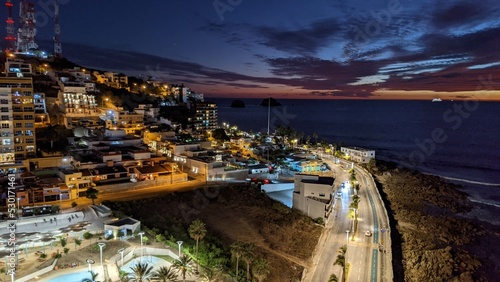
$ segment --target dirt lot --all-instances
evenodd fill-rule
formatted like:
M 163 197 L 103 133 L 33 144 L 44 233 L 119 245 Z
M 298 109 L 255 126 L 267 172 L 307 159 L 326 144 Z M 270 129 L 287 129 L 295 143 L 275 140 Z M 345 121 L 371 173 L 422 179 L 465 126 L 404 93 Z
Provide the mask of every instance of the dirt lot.
M 192 191 L 126 203 L 122 202 L 108 203 L 113 208 L 120 209 L 123 213 L 141 220 L 146 227 L 159 229 L 162 234 L 166 226 L 172 226 L 171 222 L 176 220 L 181 222 L 185 231 L 191 221 L 198 218 L 205 222 L 210 233 L 222 241 L 227 250 L 232 243 L 238 241 L 256 244 L 255 257 L 265 257 L 269 263 L 271 273 L 266 281 L 293 281 L 300 280 L 303 268 L 309 265 L 311 255 L 318 241 L 322 228 L 314 223 L 307 217 L 269 198 L 258 189 L 243 185 L 200 191 Z

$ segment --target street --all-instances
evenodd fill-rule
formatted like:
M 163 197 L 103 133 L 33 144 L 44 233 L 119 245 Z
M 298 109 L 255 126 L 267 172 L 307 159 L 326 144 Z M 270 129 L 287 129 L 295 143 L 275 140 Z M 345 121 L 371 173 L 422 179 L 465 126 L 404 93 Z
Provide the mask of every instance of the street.
M 392 281 L 392 270 L 390 248 L 387 248 L 387 252 L 383 252 L 386 248 L 379 249 L 381 242 L 385 242 L 386 246 L 390 244 L 390 239 L 381 236 L 390 237 L 386 234 L 390 231 L 381 227 L 389 226 L 387 217 L 385 213 L 385 209 L 370 175 L 361 168 L 355 166 L 358 181 L 361 186 L 359 193 L 360 201 L 358 207 L 358 229 L 353 233 L 353 220 L 348 217 L 349 207 L 354 191 L 348 184 L 342 189 L 339 185 L 349 179 L 349 173 L 340 166 L 334 163 L 330 155 L 322 159 L 334 170 L 336 177 L 334 185 L 336 192 L 340 190 L 343 196 L 335 200 L 333 211 L 328 220 L 313 257 L 313 265 L 310 269 L 306 269 L 302 281 L 328 281 L 331 274 L 335 274 L 341 282 L 343 269 L 338 265 L 334 265 L 340 247 L 346 244 L 349 235 L 348 246 L 346 256 L 347 264 L 351 267 L 347 276 L 347 281 Z M 367 230 L 371 231 L 371 236 L 364 236 Z M 345 166 L 351 164 L 346 162 Z

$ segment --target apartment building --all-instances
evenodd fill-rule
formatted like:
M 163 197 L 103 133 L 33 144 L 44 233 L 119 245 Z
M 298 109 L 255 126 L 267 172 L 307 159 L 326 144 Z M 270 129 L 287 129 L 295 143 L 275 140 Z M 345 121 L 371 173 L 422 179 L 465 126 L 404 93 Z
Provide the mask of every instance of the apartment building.
M 33 92 L 32 70 L 31 65 L 20 60 L 15 60 L 8 58 L 5 64 L 5 77 L 0 77 L 0 89 L 3 89 L 2 93 L 3 105 L 2 114 L 2 129 L 7 130 L 2 134 L 6 135 L 10 134 L 10 127 L 13 132 L 14 160 L 22 160 L 36 156 L 35 131 L 35 112 Z M 8 142 L 12 141 L 8 138 L 2 140 L 2 149 L 8 150 Z M 7 93 L 10 89 L 11 104 L 5 101 L 8 97 Z M 10 154 L 4 155 L 9 159 Z M 6 122 L 7 118 L 12 122 Z
M 58 102 L 61 108 L 65 113 L 65 127 L 71 128 L 78 123 L 80 118 L 87 118 L 91 117 L 98 118 L 100 114 L 96 100 L 94 95 L 89 94 L 86 92 L 86 88 L 84 84 L 80 82 L 60 82 L 60 90 L 58 94 Z
M 200 102 L 190 103 L 191 110 L 193 115 L 187 119 L 192 129 L 199 132 L 203 132 L 207 130 L 215 130 L 218 126 L 218 111 L 216 103 Z
M 12 101 L 12 97 L 10 88 L 0 88 L 0 112 L 1 116 L 0 127 L 0 163 L 12 162 L 15 160 L 14 155 L 14 131 L 13 122 Z
M 375 152 L 376 151 L 358 147 L 341 147 L 341 152 L 348 156 L 354 161 L 360 163 L 366 163 L 370 162 L 370 160 L 375 158 Z

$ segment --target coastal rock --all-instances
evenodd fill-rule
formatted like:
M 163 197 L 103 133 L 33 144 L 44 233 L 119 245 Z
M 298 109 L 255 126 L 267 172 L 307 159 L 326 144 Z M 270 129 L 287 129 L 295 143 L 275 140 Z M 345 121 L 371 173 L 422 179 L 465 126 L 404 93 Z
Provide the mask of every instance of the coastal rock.
M 262 106 L 266 106 L 266 108 L 269 104 L 271 107 L 280 106 L 282 105 L 277 101 L 274 99 L 270 97 L 271 98 L 267 98 L 263 99 L 260 105 Z
M 233 108 L 245 108 L 245 104 L 244 101 L 236 99 L 232 101 L 231 106 Z
M 395 227 L 401 235 L 402 263 L 405 281 L 488 281 L 479 271 L 483 264 L 476 254 L 470 253 L 481 243 L 485 230 L 482 225 L 475 221 L 465 218 L 461 215 L 471 210 L 472 205 L 468 199 L 468 195 L 460 191 L 458 186 L 443 181 L 438 177 L 425 175 L 413 170 L 392 168 L 388 165 L 384 167 L 377 164 L 379 170 L 372 170 L 391 213 L 394 217 Z

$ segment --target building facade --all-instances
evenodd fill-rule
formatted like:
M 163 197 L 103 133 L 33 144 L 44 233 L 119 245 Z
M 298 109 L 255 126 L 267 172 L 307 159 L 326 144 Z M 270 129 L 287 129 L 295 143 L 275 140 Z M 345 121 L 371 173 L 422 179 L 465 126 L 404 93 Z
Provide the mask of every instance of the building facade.
M 369 160 L 375 159 L 375 151 L 373 150 L 369 150 L 364 148 L 354 147 L 341 147 L 341 152 L 348 156 L 354 161 L 360 163 L 367 163 L 371 161 Z
M 301 211 L 308 216 L 312 218 L 321 218 L 326 221 L 331 213 L 332 207 L 334 200 L 333 194 L 334 190 L 334 178 L 330 177 L 322 177 L 314 175 L 296 174 L 294 178 L 293 208 Z
M 188 120 L 190 124 L 192 129 L 199 132 L 203 132 L 207 130 L 214 130 L 218 128 L 218 112 L 217 105 L 214 103 L 201 102 L 191 103 L 192 116 Z
M 13 60 L 7 59 L 5 66 L 5 71 L 6 77 L 0 77 L 0 88 L 4 89 L 2 93 L 7 93 L 6 89 L 10 89 L 11 95 L 11 104 L 5 102 L 5 96 L 3 96 L 4 102 L 3 111 L 9 110 L 9 114 L 2 114 L 2 120 L 9 117 L 12 123 L 6 122 L 2 122 L 3 129 L 8 129 L 12 126 L 13 132 L 14 156 L 15 160 L 22 160 L 36 156 L 35 129 L 35 112 L 33 92 L 33 84 L 32 80 L 31 65 L 20 60 Z M 8 149 L 2 144 L 2 149 Z M 9 142 L 7 138 L 4 142 Z

